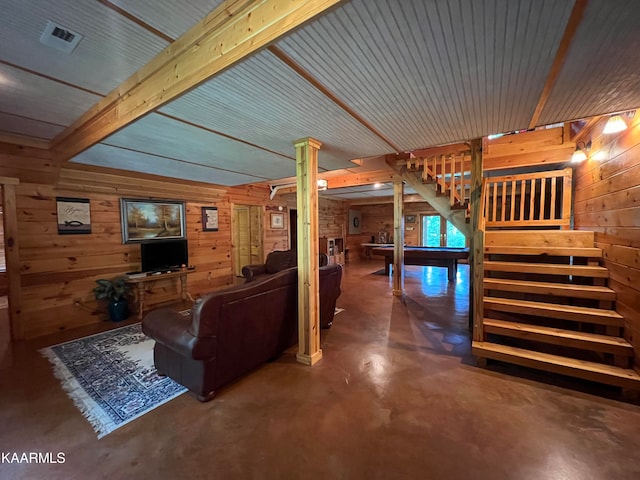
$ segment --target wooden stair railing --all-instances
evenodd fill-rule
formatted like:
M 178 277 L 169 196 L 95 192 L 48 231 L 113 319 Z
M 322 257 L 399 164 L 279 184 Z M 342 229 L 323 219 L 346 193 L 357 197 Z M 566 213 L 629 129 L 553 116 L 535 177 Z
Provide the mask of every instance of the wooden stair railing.
M 525 228 L 534 226 L 557 227 L 564 229 L 570 229 L 570 222 L 572 195 L 571 191 L 572 171 L 569 167 L 562 170 L 484 178 L 485 222 L 487 228 L 500 227 L 510 227 Z
M 465 208 L 469 205 L 471 188 L 471 167 L 469 155 L 464 153 L 445 155 L 433 155 L 425 157 L 410 158 L 405 161 L 405 172 L 419 174 L 423 184 L 434 184 L 439 195 L 449 196 L 449 203 L 452 208 Z

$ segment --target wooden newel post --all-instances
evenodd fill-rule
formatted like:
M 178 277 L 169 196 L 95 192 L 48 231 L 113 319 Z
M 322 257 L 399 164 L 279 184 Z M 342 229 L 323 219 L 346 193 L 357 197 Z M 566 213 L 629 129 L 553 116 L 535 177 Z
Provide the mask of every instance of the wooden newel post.
M 322 358 L 322 351 L 320 347 L 319 290 L 318 213 L 317 169 L 318 161 L 318 151 L 321 146 L 320 142 L 312 138 L 304 138 L 294 142 L 296 150 L 297 202 L 297 245 L 298 267 L 298 316 L 299 338 L 297 361 L 304 364 L 313 365 Z
M 483 299 L 484 291 L 483 287 L 484 269 L 484 234 L 483 185 L 482 139 L 475 139 L 470 142 L 471 150 L 471 247 L 471 296 L 470 307 L 474 341 L 484 341 L 483 320 Z

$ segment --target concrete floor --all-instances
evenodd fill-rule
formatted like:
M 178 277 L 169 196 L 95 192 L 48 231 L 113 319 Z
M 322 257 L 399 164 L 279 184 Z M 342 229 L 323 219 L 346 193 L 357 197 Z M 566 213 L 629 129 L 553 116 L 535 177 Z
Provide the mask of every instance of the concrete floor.
M 59 386 L 47 361 L 35 349 L 104 329 L 107 324 L 12 346 L 0 371 L 0 452 L 65 452 L 66 462 L 58 465 L 0 464 L 0 479 L 41 479 L 178 479 L 492 479 L 639 479 L 640 475 L 640 405 L 620 400 L 616 389 L 493 363 L 484 369 L 474 366 L 467 327 L 468 305 L 468 267 L 461 266 L 455 286 L 446 282 L 446 268 L 406 267 L 406 303 L 391 296 L 391 279 L 375 272 L 384 266 L 378 261 L 347 264 L 338 306 L 346 310 L 337 315 L 332 329 L 323 333 L 323 360 L 313 368 L 297 364 L 294 349 L 219 392 L 214 400 L 203 405 L 186 393 L 97 441 L 95 432 Z

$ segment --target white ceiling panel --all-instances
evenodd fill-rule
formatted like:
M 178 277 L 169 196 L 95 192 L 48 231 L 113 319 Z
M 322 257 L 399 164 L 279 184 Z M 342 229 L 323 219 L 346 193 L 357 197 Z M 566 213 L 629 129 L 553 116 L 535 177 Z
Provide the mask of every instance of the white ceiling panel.
M 640 14 L 640 3 L 636 0 L 589 0 L 584 16 L 574 38 L 562 69 L 541 116 L 540 123 L 545 124 L 581 118 L 640 107 Z
M 354 166 L 349 160 L 360 157 L 393 152 L 391 147 L 358 122 L 268 51 L 263 51 L 211 80 L 204 85 L 162 108 L 161 111 L 230 135 L 288 156 L 295 156 L 293 141 L 305 137 L 313 137 L 323 143 L 319 153 L 319 167 L 329 170 Z
M 150 60 L 168 44 L 138 25 L 96 1 L 58 0 L 36 0 L 22 1 L 16 0 L 2 3 L 2 14 L 0 18 L 0 60 L 65 81 L 103 95 L 107 94 Z M 69 55 L 41 44 L 40 37 L 49 20 L 57 23 L 84 36 L 75 51 Z
M 191 0 L 187 2 L 179 2 L 175 0 L 155 0 L 152 2 L 143 2 L 139 0 L 111 0 L 111 2 L 134 16 L 167 35 L 175 39 L 182 35 L 194 25 L 221 4 L 223 0 Z
M 16 134 L 24 135 L 40 139 L 51 140 L 65 128 L 65 127 L 57 125 L 8 114 L 0 112 L 0 131 Z
M 245 144 L 188 124 L 171 119 L 159 114 L 151 114 L 106 139 L 103 143 L 131 150 L 183 161 L 191 165 L 201 165 L 218 168 L 242 174 L 253 175 L 255 180 L 275 179 L 295 175 L 295 160 Z
M 462 141 L 489 134 L 527 128 L 538 104 L 574 5 L 575 0 L 351 0 L 289 34 L 276 45 L 306 73 L 302 76 L 268 49 L 263 49 L 154 113 L 146 116 L 75 158 L 77 162 L 229 185 L 258 182 L 273 183 L 295 176 L 293 140 L 309 136 L 323 143 L 319 153 L 319 169 L 326 177 L 385 168 L 384 155 L 399 150 L 408 151 Z M 167 46 L 160 34 L 177 38 L 223 2 L 219 0 L 90 0 L 4 1 L 0 21 L 0 131 L 50 140 Z M 590 0 L 539 122 L 546 124 L 640 107 L 640 28 L 640 0 Z M 85 36 L 73 54 L 67 55 L 39 44 L 40 35 L 49 19 Z M 357 187 L 325 193 L 340 198 L 391 196 L 392 190 Z M 316 80 L 329 94 L 313 86 Z M 364 158 L 360 168 L 351 161 Z M 338 105 L 345 104 L 354 116 Z
M 237 185 L 256 182 L 262 179 L 253 176 L 241 174 L 206 166 L 189 163 L 106 145 L 98 144 L 75 157 L 71 162 L 89 165 L 119 169 L 180 179 L 224 185 Z
M 69 125 L 96 103 L 101 97 L 74 88 L 69 86 L 40 77 L 6 65 L 0 64 L 0 112 L 7 114 L 18 115 L 24 118 L 65 126 Z M 0 130 L 5 129 L 5 124 L 0 123 Z
M 297 31 L 277 44 L 311 74 L 404 150 L 455 142 L 492 133 L 527 128 L 550 68 L 572 6 L 571 1 L 457 0 L 353 0 L 342 7 Z

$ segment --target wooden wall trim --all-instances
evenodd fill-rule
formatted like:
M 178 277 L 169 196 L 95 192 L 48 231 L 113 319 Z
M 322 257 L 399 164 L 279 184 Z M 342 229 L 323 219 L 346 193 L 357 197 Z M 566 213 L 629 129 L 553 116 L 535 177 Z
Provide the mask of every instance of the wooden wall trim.
M 4 230 L 6 271 L 8 283 L 8 296 L 11 330 L 11 335 L 13 340 L 19 340 L 24 338 L 24 328 L 21 311 L 22 299 L 22 295 L 19 264 L 19 242 L 16 199 L 16 188 L 14 182 L 2 184 Z

